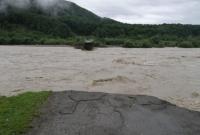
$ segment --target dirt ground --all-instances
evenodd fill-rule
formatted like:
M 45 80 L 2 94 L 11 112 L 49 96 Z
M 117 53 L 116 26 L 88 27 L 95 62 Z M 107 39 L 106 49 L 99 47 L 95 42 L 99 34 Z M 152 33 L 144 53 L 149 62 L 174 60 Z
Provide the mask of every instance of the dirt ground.
M 37 46 L 39 47 L 28 46 L 30 47 L 22 46 L 0 46 L 0 95 L 10 96 L 27 91 L 33 91 L 50 90 L 54 91 L 73 90 L 95 92 L 117 93 L 121 94 L 142 95 L 148 95 L 157 97 L 168 101 L 179 106 L 195 110 L 200 111 L 200 49 L 182 49 L 178 48 L 146 49 L 107 48 L 99 48 L 91 52 L 88 52 L 75 49 L 71 47 L 50 47 L 52 46 L 45 47 Z

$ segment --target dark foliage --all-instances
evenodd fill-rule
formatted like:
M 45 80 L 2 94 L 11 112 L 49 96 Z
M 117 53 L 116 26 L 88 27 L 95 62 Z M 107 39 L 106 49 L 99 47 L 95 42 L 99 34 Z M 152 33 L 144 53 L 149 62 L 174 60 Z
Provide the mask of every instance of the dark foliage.
M 85 9 L 84 9 L 73 3 L 61 0 L 59 3 L 52 7 L 47 10 L 42 9 L 34 4 L 34 0 L 33 3 L 30 7 L 21 9 L 17 8 L 11 6 L 7 8 L 6 12 L 0 12 L 0 44 L 68 44 L 72 45 L 81 43 L 77 39 L 80 37 L 91 37 L 96 40 L 97 44 L 112 45 L 120 45 L 126 47 L 143 47 L 147 48 L 152 47 L 182 47 L 186 48 L 193 47 L 200 47 L 200 25 L 191 25 L 173 24 L 151 25 L 143 25 L 135 24 L 133 25 L 121 23 L 107 18 L 102 18 Z

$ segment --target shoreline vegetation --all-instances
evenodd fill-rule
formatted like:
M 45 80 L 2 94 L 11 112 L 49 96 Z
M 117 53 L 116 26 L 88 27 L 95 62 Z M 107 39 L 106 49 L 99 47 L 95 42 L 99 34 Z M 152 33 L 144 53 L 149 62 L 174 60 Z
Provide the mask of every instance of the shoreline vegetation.
M 161 48 L 170 47 L 189 48 L 200 48 L 200 41 L 199 41 L 195 38 L 190 38 L 183 40 L 184 39 L 166 41 L 154 38 L 144 39 L 138 40 L 134 40 L 126 38 L 106 38 L 84 37 L 80 37 L 66 38 L 66 39 L 58 37 L 50 37 L 34 38 L 36 39 L 29 37 L 25 36 L 20 38 L 15 37 L 11 37 L 7 38 L 0 37 L 0 45 L 47 45 L 60 46 L 58 45 L 66 46 L 64 45 L 71 46 L 77 48 L 84 45 L 86 40 L 88 39 L 92 39 L 93 40 L 91 44 L 92 46 L 97 47 L 115 47 L 134 48 Z
M 40 92 L 36 93 L 30 92 L 28 92 L 26 93 L 11 97 L 0 97 L 0 135 L 19 135 L 25 132 L 26 132 L 29 127 L 31 122 L 32 122 L 33 118 L 39 115 L 39 109 L 42 105 L 47 99 L 50 96 L 51 92 Z
M 85 40 L 93 40 L 93 46 L 99 47 L 110 46 L 119 46 L 129 48 L 148 48 L 155 47 L 159 48 L 164 47 L 200 48 L 200 25 L 180 24 L 157 24 L 152 25 L 148 24 L 131 24 L 123 23 L 107 18 L 102 18 L 88 10 L 81 7 L 74 3 L 68 1 L 62 0 L 46 9 L 44 9 L 38 5 L 36 0 L 31 0 L 31 4 L 29 6 L 22 8 L 17 7 L 11 3 L 7 5 L 5 10 L 2 12 L 0 12 L 0 45 L 6 45 L 4 44 L 13 45 L 29 44 L 52 45 L 71 45 L 75 47 L 80 46 L 84 44 Z
M 0 45 L 6 45 L 4 44 L 13 45 L 29 44 L 36 45 L 38 44 L 43 45 L 65 45 L 78 46 L 84 44 L 85 40 L 93 40 L 93 46 L 99 47 L 110 46 L 117 46 L 129 48 L 150 48 L 154 47 L 158 48 L 167 47 L 195 48 L 200 48 L 200 25 L 180 24 L 157 24 L 152 25 L 146 24 L 129 24 L 123 23 L 107 18 L 103 18 L 96 15 L 88 10 L 81 7 L 74 3 L 62 0 L 51 8 L 53 10 L 43 9 L 36 4 L 35 5 L 35 0 L 32 0 L 32 4 L 25 8 L 19 8 L 11 4 L 7 6 L 6 11 L 0 13 Z M 62 8 L 59 7 L 62 5 Z

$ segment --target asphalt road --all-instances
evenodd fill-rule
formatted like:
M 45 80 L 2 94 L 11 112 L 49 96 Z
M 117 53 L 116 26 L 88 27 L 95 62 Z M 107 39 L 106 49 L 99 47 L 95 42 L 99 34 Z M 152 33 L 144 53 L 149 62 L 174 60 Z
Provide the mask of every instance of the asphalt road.
M 120 95 L 100 93 L 92 93 L 82 92 L 68 91 L 66 92 L 57 92 L 52 94 L 47 103 L 41 110 L 41 116 L 35 119 L 30 130 L 26 135 L 199 135 L 200 131 L 200 112 L 191 111 L 186 109 L 180 108 L 167 102 L 154 97 L 146 96 L 140 96 Z

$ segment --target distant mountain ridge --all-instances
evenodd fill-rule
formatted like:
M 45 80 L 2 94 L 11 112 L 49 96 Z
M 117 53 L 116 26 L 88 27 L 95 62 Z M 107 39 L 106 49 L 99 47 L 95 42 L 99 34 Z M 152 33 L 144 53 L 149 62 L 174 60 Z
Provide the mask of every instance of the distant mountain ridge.
M 72 2 L 61 0 L 0 0 L 0 44 L 47 44 L 52 42 L 48 42 L 54 40 L 53 44 L 54 43 L 61 43 L 68 38 L 80 37 L 91 37 L 100 39 L 100 42 L 104 44 L 126 44 L 129 46 L 134 46 L 138 47 L 138 43 L 139 45 L 141 40 L 144 47 L 149 46 L 160 44 L 158 46 L 167 46 L 171 47 L 176 46 L 186 40 L 190 42 L 195 40 L 195 46 L 197 45 L 196 41 L 200 42 L 200 25 L 191 25 L 173 24 L 151 25 L 131 24 L 127 24 L 123 23 L 107 18 L 102 18 L 88 10 L 83 8 Z M 111 40 L 107 41 L 106 37 L 107 38 L 114 38 Z M 59 38 L 63 39 L 58 42 L 56 41 L 58 39 Z
M 72 25 L 73 21 L 78 22 L 96 22 L 101 21 L 100 17 L 87 10 L 83 8 L 82 8 L 74 3 L 68 1 L 62 0 L 60 0 L 52 5 L 48 7 L 43 7 L 37 4 L 35 0 L 31 0 L 31 3 L 25 7 L 21 8 L 15 5 L 9 4 L 7 6 L 5 10 L 0 13 L 0 20 L 1 25 L 15 24 L 25 28 L 43 32 L 47 34 L 53 34 L 60 36 L 64 36 L 69 34 L 69 33 L 73 31 L 67 26 L 66 22 L 67 22 Z M 48 28 L 54 29 L 50 33 L 46 30 L 44 29 L 50 29 Z M 66 32 L 62 32 L 57 31 L 53 28 L 60 29 L 58 30 L 63 31 L 64 31 L 64 28 Z

